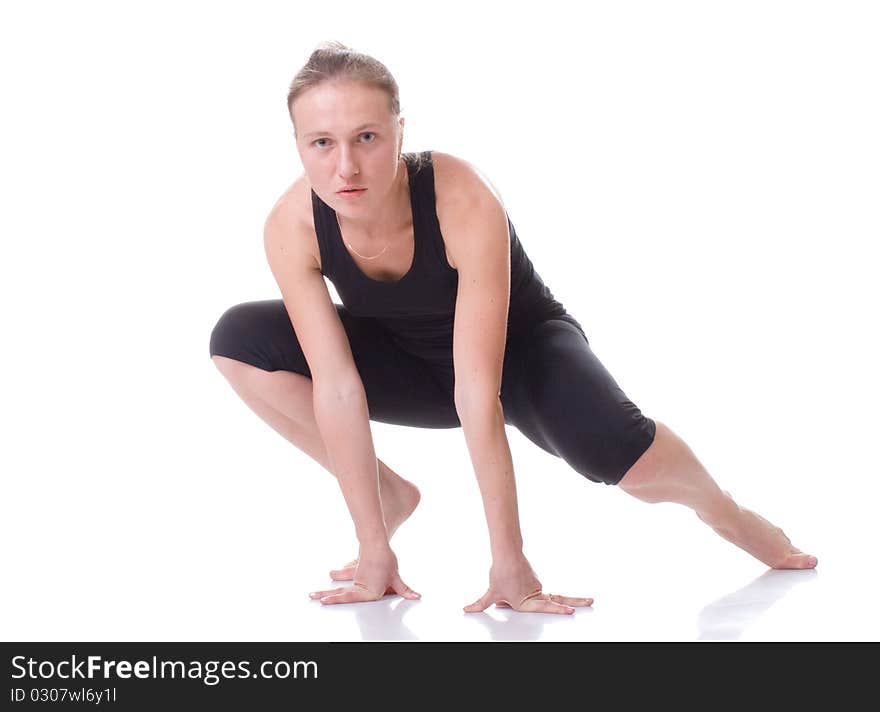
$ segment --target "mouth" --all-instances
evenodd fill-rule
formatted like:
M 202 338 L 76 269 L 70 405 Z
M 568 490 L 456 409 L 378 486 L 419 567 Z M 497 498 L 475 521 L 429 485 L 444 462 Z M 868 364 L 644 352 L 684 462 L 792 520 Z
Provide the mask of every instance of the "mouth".
M 344 189 L 336 192 L 338 195 L 346 197 L 352 197 L 360 195 L 367 190 L 364 188 L 350 188 L 348 189 Z

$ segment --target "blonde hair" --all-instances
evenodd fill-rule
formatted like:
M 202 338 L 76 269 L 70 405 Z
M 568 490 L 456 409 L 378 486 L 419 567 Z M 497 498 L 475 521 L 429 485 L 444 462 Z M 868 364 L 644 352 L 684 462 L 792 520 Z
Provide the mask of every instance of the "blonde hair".
M 328 80 L 336 79 L 357 81 L 382 89 L 388 94 L 390 111 L 396 117 L 400 112 L 399 90 L 397 83 L 386 66 L 371 56 L 356 51 L 336 41 L 328 41 L 320 44 L 311 54 L 307 62 L 299 71 L 290 84 L 287 100 L 288 113 L 293 122 L 292 105 L 296 98 L 307 90 Z

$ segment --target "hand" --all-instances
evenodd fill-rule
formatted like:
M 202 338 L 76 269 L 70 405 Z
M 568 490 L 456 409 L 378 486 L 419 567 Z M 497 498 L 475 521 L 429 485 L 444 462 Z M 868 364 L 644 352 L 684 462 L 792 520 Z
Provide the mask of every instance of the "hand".
M 407 599 L 419 599 L 420 595 L 404 584 L 398 573 L 398 565 L 396 556 L 388 546 L 377 548 L 361 548 L 354 575 L 353 585 L 309 593 L 311 599 L 320 599 L 323 605 L 371 601 L 377 600 L 388 594 L 397 593 Z
M 345 564 L 340 568 L 331 570 L 329 575 L 332 580 L 337 581 L 352 580 L 354 576 L 358 563 L 358 559 L 355 559 Z
M 497 607 L 510 607 L 517 611 L 564 614 L 573 614 L 575 606 L 590 606 L 593 602 L 592 598 L 567 597 L 556 594 L 547 594 L 542 592 L 542 586 L 524 555 L 519 557 L 494 563 L 490 571 L 490 582 L 488 591 L 479 599 L 462 610 L 466 612 L 481 612 L 494 602 Z

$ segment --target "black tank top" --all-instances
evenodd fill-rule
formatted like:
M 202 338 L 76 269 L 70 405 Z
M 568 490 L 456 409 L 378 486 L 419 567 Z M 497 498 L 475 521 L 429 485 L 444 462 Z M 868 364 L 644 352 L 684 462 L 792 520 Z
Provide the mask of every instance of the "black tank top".
M 398 281 L 381 281 L 368 277 L 358 266 L 344 245 L 335 211 L 311 191 L 315 227 L 321 258 L 321 271 L 333 284 L 344 306 L 353 316 L 373 318 L 391 335 L 399 346 L 410 353 L 440 364 L 451 366 L 455 304 L 459 273 L 449 265 L 436 211 L 432 151 L 425 151 L 419 154 L 402 153 L 408 172 L 414 236 L 414 257 L 409 271 Z M 554 297 L 537 273 L 524 251 L 508 216 L 511 257 L 511 290 L 507 334 L 508 341 L 526 333 L 538 322 L 553 318 L 562 318 L 583 331 L 581 326 Z

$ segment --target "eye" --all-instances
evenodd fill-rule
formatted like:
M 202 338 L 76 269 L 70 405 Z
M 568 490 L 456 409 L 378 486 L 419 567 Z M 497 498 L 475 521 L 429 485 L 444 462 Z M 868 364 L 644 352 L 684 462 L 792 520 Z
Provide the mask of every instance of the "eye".
M 373 139 L 374 141 L 375 135 L 373 132 L 365 132 L 361 134 L 362 138 L 364 136 L 370 136 L 374 138 L 367 142 L 372 142 Z
M 324 146 L 318 143 L 324 141 L 328 141 L 328 139 L 324 138 L 320 138 L 312 142 L 314 146 L 315 144 L 319 147 L 323 147 Z

